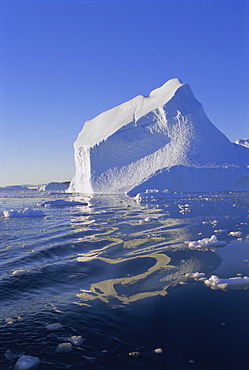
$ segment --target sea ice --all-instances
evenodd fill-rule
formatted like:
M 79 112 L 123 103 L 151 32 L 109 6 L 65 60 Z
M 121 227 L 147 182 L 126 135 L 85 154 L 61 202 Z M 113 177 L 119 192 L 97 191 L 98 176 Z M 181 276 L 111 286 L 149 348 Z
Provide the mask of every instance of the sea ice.
M 46 207 L 56 207 L 71 206 L 75 206 L 80 205 L 84 206 L 88 205 L 88 203 L 76 201 L 66 201 L 62 199 L 58 199 L 53 201 L 48 201 L 41 203 L 38 204 L 38 205 Z
M 215 235 L 213 235 L 209 238 L 204 238 L 200 240 L 189 242 L 188 243 L 188 247 L 191 249 L 204 250 L 212 248 L 220 247 L 224 247 L 227 243 L 224 241 L 219 241 Z
M 8 210 L 4 210 L 3 213 L 4 217 L 12 218 L 15 217 L 42 217 L 44 216 L 44 212 L 43 211 L 29 208 L 24 208 L 26 209 L 12 210 L 14 209 Z
M 221 289 L 225 290 L 230 289 L 248 289 L 249 287 L 249 277 L 245 276 L 243 277 L 234 277 L 226 279 L 219 278 L 218 276 L 214 275 L 212 275 L 209 279 L 205 280 L 205 284 L 213 289 Z
M 38 357 L 37 357 L 22 355 L 18 360 L 16 363 L 15 368 L 15 370 L 32 370 L 36 369 L 39 365 L 40 361 Z

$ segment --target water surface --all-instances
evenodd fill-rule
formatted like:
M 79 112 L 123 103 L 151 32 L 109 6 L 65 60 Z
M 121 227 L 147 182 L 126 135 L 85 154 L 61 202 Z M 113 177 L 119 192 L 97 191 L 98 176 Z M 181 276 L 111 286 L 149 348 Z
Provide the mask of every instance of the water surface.
M 0 260 L 1 271 L 0 290 L 0 369 L 12 369 L 21 354 L 39 357 L 40 361 L 39 369 L 213 369 L 248 369 L 249 321 L 249 290 L 212 290 L 202 282 L 187 278 L 184 274 L 192 272 L 204 272 L 208 278 L 212 273 L 224 278 L 249 275 L 249 193 L 193 194 L 188 198 L 178 199 L 163 199 L 138 202 L 127 197 L 111 196 L 98 196 L 90 197 L 28 192 L 24 193 L 1 194 L 0 214 L 7 209 L 16 209 L 28 207 L 43 210 L 45 217 L 0 218 L 1 231 Z M 190 250 L 186 242 L 205 238 L 214 235 L 228 243 L 225 247 L 206 251 Z M 86 201 L 87 205 L 60 207 L 41 207 L 36 204 L 55 199 Z M 59 343 L 68 343 L 68 338 L 81 335 L 84 340 L 80 346 L 73 345 L 70 352 L 58 352 L 57 347 Z M 49 331 L 46 326 L 54 323 L 60 323 L 62 327 L 56 331 Z M 229 235 L 230 231 L 243 231 L 241 241 Z

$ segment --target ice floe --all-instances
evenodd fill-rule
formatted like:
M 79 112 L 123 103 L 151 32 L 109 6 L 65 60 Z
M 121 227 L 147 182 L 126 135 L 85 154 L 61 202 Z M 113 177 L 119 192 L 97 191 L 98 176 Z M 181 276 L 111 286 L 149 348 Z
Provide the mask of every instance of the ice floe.
M 204 238 L 200 240 L 189 242 L 188 243 L 188 247 L 191 249 L 201 250 L 205 250 L 218 247 L 224 247 L 227 243 L 224 241 L 219 241 L 216 236 L 217 235 L 213 235 L 209 238 Z
M 58 199 L 56 200 L 50 201 L 46 201 L 42 203 L 38 203 L 37 205 L 45 207 L 55 207 L 72 206 L 79 206 L 77 205 L 85 206 L 89 204 L 85 202 L 75 201 L 67 201 L 62 199 Z
M 8 218 L 23 217 L 42 217 L 44 216 L 44 212 L 41 210 L 34 209 L 30 208 L 23 208 L 25 209 L 12 210 L 14 209 L 8 210 L 4 210 L 3 213 L 4 217 Z

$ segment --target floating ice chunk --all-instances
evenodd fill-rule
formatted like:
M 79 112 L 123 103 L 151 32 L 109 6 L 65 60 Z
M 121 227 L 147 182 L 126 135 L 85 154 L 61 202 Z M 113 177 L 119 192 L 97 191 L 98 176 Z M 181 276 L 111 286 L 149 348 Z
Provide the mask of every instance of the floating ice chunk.
M 30 356 L 22 355 L 18 360 L 16 364 L 14 369 L 17 370 L 32 370 L 37 368 L 40 362 L 39 358 L 38 357 L 34 357 Z
M 40 273 L 42 272 L 38 270 L 25 270 L 19 269 L 21 270 L 14 270 L 12 271 L 12 275 L 17 276 L 25 274 L 29 274 Z
M 162 348 L 156 348 L 155 350 L 154 348 L 154 353 L 158 354 L 163 353 L 163 352 Z
M 214 235 L 213 235 L 209 238 L 204 238 L 200 240 L 197 241 L 193 241 L 188 243 L 188 247 L 191 249 L 204 250 L 212 248 L 220 247 L 224 247 L 227 243 L 224 241 L 218 241 L 217 237 Z
M 53 323 L 55 324 L 50 324 L 46 325 L 46 328 L 50 331 L 56 331 L 62 329 L 62 325 L 59 323 Z
M 42 217 L 44 216 L 44 212 L 43 211 L 29 208 L 24 208 L 26 209 L 12 210 L 14 209 L 8 210 L 4 210 L 3 213 L 4 217 L 9 217 L 7 218 L 16 217 Z
M 75 206 L 80 205 L 85 206 L 89 204 L 85 202 L 73 201 L 66 201 L 62 199 L 58 199 L 53 201 L 48 201 L 38 204 L 38 205 L 46 207 L 54 207 L 71 206 Z
M 144 219 L 144 223 L 145 222 L 157 221 L 159 219 L 151 217 L 147 217 Z
M 230 289 L 248 289 L 249 287 L 249 277 L 246 276 L 242 277 L 234 277 L 226 279 L 222 279 L 215 275 L 212 275 L 209 279 L 205 280 L 205 284 L 213 289 L 221 289 L 225 290 Z
M 243 233 L 244 232 L 238 231 L 231 231 L 228 235 L 236 237 L 242 237 Z
M 219 234 L 222 233 L 226 232 L 228 230 L 224 229 L 218 229 L 214 230 L 214 232 Z
M 202 273 L 196 272 L 194 273 L 186 273 L 185 276 L 191 278 L 193 278 L 195 280 L 205 280 L 205 273 Z
M 81 346 L 84 341 L 84 338 L 81 336 L 72 336 L 68 338 L 69 342 L 71 342 L 73 345 L 77 346 Z
M 73 351 L 72 350 L 72 344 L 68 342 L 64 342 L 66 343 L 62 343 L 58 344 L 57 349 L 56 347 L 56 352 L 62 353 L 67 352 Z

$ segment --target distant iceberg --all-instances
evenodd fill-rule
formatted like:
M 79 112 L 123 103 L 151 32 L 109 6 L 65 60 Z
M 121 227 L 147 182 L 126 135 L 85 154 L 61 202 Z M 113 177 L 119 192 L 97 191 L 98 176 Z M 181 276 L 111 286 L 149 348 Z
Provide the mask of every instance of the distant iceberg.
M 165 189 L 172 193 L 193 192 L 236 191 L 249 191 L 249 148 L 231 142 L 208 119 L 200 102 L 196 100 L 188 84 L 183 84 L 176 78 L 167 82 L 161 87 L 151 92 L 148 98 L 140 95 L 122 104 L 99 115 L 95 118 L 85 123 L 74 145 L 76 172 L 68 190 L 69 192 L 115 194 L 127 194 L 132 196 L 143 193 L 148 189 L 156 189 L 161 192 Z
M 68 189 L 69 185 L 69 183 L 67 182 L 63 183 L 59 182 L 49 182 L 51 183 L 41 185 L 38 189 L 40 191 L 64 191 Z
M 16 185 L 12 186 L 0 187 L 0 192 L 4 192 L 9 191 L 14 192 L 18 191 L 16 192 L 21 192 L 32 191 L 32 189 L 31 189 L 26 186 L 19 185 Z

